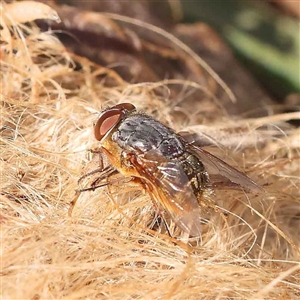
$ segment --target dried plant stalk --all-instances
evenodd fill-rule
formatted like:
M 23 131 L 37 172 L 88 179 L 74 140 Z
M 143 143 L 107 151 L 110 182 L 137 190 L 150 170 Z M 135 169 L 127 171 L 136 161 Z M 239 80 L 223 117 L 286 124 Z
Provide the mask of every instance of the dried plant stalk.
M 188 112 L 180 106 L 191 91 L 200 87 L 191 81 L 176 81 L 182 88 L 181 100 L 174 108 L 168 100 L 168 86 L 172 81 L 150 83 L 130 84 L 112 70 L 68 52 L 55 36 L 48 32 L 42 32 L 34 25 L 29 26 L 12 21 L 12 15 L 9 22 L 3 17 L 1 24 L 7 36 L 1 36 L 1 180 L 0 211 L 1 233 L 1 294 L 4 299 L 221 299 L 229 298 L 250 299 L 296 299 L 300 292 L 299 238 L 300 234 L 299 159 L 299 131 L 286 123 L 292 118 L 300 119 L 298 115 L 276 115 L 260 119 L 234 120 L 228 116 L 219 104 L 206 95 L 187 125 L 186 118 Z M 126 182 L 81 195 L 71 216 L 67 215 L 70 204 L 74 197 L 78 179 L 90 164 L 96 164 L 97 156 L 91 161 L 87 150 L 97 147 L 92 131 L 93 124 L 102 108 L 119 102 L 130 102 L 178 130 L 186 129 L 184 123 L 199 134 L 199 129 L 220 142 L 241 132 L 250 136 L 248 141 L 228 144 L 236 149 L 214 148 L 222 157 L 245 171 L 266 189 L 266 193 L 258 196 L 229 191 L 216 195 L 216 202 L 228 215 L 226 222 L 216 213 L 207 214 L 208 224 L 203 231 L 201 239 L 180 240 L 150 229 L 155 219 L 155 211 L 148 196 Z M 0 8 L 9 15 L 9 5 Z M 262 143 L 255 138 L 263 136 Z M 198 127 L 201 119 L 203 127 Z

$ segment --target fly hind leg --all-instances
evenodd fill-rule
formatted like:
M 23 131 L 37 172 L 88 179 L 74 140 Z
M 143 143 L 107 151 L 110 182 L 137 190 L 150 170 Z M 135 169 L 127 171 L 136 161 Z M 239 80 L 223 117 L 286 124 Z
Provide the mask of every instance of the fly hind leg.
M 135 182 L 142 186 L 144 191 L 149 195 L 153 204 L 155 208 L 156 214 L 155 212 L 154 222 L 153 220 L 150 226 L 150 229 L 153 229 L 156 223 L 160 228 L 161 222 L 159 222 L 159 218 L 163 223 L 163 225 L 166 231 L 171 238 L 172 238 L 172 236 L 168 225 L 164 216 L 165 214 L 158 205 L 157 201 L 155 198 L 153 191 L 153 189 L 148 186 L 142 179 L 138 178 L 134 178 L 133 181 L 134 182 Z

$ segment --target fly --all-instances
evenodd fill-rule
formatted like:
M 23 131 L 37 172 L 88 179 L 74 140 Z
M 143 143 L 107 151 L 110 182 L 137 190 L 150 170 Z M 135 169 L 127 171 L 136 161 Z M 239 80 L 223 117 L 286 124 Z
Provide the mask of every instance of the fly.
M 243 173 L 239 171 L 205 150 L 192 141 L 188 141 L 185 137 L 146 114 L 137 111 L 135 106 L 129 103 L 121 103 L 103 111 L 94 128 L 95 137 L 100 143 L 100 150 L 109 158 L 111 165 L 104 170 L 105 177 L 118 173 L 130 178 L 137 182 L 148 192 L 157 208 L 162 208 L 181 229 L 192 236 L 199 236 L 201 232 L 201 211 L 208 207 L 215 207 L 211 196 L 215 189 L 238 189 L 253 192 L 259 192 L 263 191 L 256 183 Z M 83 189 L 88 190 L 95 189 L 95 183 L 92 188 Z

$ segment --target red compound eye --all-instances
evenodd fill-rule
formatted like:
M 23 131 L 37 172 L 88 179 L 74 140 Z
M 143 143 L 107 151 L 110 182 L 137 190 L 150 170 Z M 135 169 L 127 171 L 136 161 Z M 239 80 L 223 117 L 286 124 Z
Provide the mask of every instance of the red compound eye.
M 136 108 L 133 104 L 129 103 L 122 103 L 120 104 L 119 104 L 113 107 L 114 108 L 119 108 L 119 109 L 131 111 L 136 110 Z
M 121 103 L 103 112 L 103 113 L 98 120 L 94 128 L 94 133 L 97 140 L 100 141 L 106 134 L 108 132 L 114 127 L 117 125 L 120 120 L 124 115 L 126 111 L 132 111 L 136 109 L 132 104 L 128 103 Z

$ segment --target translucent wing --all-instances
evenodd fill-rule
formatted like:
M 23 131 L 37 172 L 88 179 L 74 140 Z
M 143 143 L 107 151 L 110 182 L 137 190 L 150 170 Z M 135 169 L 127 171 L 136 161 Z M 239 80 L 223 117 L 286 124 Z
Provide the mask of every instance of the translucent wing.
M 197 155 L 201 161 L 204 165 L 207 171 L 210 176 L 212 183 L 212 185 L 214 180 L 216 182 L 215 187 L 217 188 L 219 182 L 220 187 L 226 187 L 226 181 L 228 188 L 239 186 L 242 190 L 243 189 L 256 193 L 263 192 L 263 189 L 245 174 L 239 171 L 225 162 L 208 152 L 201 148 L 193 144 L 189 146 Z M 231 182 L 235 185 L 230 185 Z
M 203 219 L 201 217 L 201 210 L 197 199 L 190 184 L 188 177 L 178 162 L 169 161 L 158 154 L 156 156 L 155 151 L 150 151 L 151 153 L 146 154 L 140 159 L 141 165 L 136 166 L 150 191 L 150 193 L 155 199 L 165 210 L 176 224 L 184 231 L 188 233 L 192 236 L 199 236 L 201 233 L 201 223 Z

